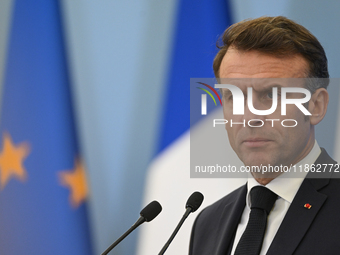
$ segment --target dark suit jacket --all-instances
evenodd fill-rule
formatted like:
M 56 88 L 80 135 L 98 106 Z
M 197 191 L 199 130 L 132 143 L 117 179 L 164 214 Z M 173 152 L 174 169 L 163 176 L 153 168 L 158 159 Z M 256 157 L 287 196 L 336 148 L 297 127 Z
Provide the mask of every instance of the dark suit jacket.
M 323 174 L 322 178 L 314 178 L 316 173 L 309 173 L 301 185 L 282 223 L 279 228 L 267 253 L 269 255 L 304 255 L 308 254 L 325 255 L 331 255 L 340 254 L 340 184 L 339 173 L 335 173 L 331 171 Z M 230 254 L 236 231 L 246 203 L 247 186 L 244 185 L 203 210 L 197 217 L 193 226 L 190 243 L 189 255 L 223 255 Z M 326 151 L 322 148 L 322 152 L 314 164 L 337 164 L 334 160 L 330 158 Z M 303 207 L 307 203 L 312 205 L 311 210 Z

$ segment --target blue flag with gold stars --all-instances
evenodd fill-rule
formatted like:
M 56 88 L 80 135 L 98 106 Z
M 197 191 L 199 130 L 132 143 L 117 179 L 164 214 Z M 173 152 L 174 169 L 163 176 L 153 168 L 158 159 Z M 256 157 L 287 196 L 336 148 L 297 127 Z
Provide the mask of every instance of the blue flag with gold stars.
M 89 227 L 86 210 L 86 200 L 88 193 L 84 167 L 78 152 L 66 59 L 62 30 L 59 4 L 57 0 L 14 0 L 9 40 L 7 50 L 6 66 L 3 84 L 1 113 L 0 132 L 0 254 L 23 254 L 27 255 L 50 254 L 65 254 L 80 255 L 92 254 Z

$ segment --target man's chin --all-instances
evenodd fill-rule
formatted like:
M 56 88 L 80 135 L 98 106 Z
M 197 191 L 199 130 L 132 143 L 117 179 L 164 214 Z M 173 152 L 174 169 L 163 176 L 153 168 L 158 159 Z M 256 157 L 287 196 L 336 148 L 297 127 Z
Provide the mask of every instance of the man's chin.
M 297 156 L 292 153 L 287 153 L 286 149 L 277 150 L 279 149 L 274 149 L 270 151 L 269 150 L 263 151 L 241 151 L 243 152 L 238 154 L 239 158 L 243 163 L 246 166 L 263 166 L 272 167 L 276 166 L 281 168 L 285 166 L 289 166 L 295 162 L 291 160 L 291 159 Z
M 280 175 L 282 172 L 279 170 L 281 166 L 277 166 L 277 161 L 276 163 L 274 159 L 273 161 L 273 155 L 271 158 L 267 156 L 269 155 L 257 154 L 258 155 L 253 154 L 255 155 L 248 155 L 248 157 L 244 160 L 241 159 L 243 162 L 245 166 L 249 167 L 249 169 L 251 173 L 255 179 L 273 179 Z
M 276 178 L 277 177 L 283 173 L 279 172 L 264 172 L 260 171 L 262 172 L 251 172 L 252 176 L 257 180 L 263 180 L 267 183 L 266 179 L 267 180 L 271 180 Z
M 257 167 L 266 166 L 274 166 L 275 164 L 275 162 L 274 161 L 269 159 L 267 155 L 267 157 L 262 157 L 259 155 L 257 156 L 251 157 L 247 157 L 247 159 L 243 160 L 241 159 L 245 166 L 259 166 Z

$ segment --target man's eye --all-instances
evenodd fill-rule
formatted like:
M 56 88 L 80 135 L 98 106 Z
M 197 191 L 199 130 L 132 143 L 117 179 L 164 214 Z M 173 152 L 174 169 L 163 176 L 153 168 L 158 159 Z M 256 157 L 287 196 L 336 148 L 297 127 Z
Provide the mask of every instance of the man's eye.
M 273 99 L 273 93 L 272 92 L 268 92 L 266 95 L 268 98 Z M 280 93 L 278 93 L 277 95 L 278 99 L 280 97 Z
M 224 100 L 229 101 L 233 99 L 233 96 L 232 95 L 228 95 L 223 97 L 226 99 Z
M 268 92 L 267 95 L 268 98 L 272 99 L 273 97 L 273 93 L 272 92 Z

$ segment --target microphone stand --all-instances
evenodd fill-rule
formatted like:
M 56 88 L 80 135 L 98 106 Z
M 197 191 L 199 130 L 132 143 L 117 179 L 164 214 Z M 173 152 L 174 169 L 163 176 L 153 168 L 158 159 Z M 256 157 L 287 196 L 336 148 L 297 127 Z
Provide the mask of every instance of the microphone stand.
M 176 235 L 179 230 L 186 219 L 190 213 L 191 213 L 192 209 L 191 207 L 188 207 L 185 212 L 181 219 L 176 228 L 165 245 L 164 245 L 162 249 L 159 253 L 158 255 L 163 255 Z
M 123 235 L 107 248 L 101 255 L 106 255 L 117 245 L 127 236 L 135 229 L 140 225 L 145 222 L 145 218 L 141 216 Z

